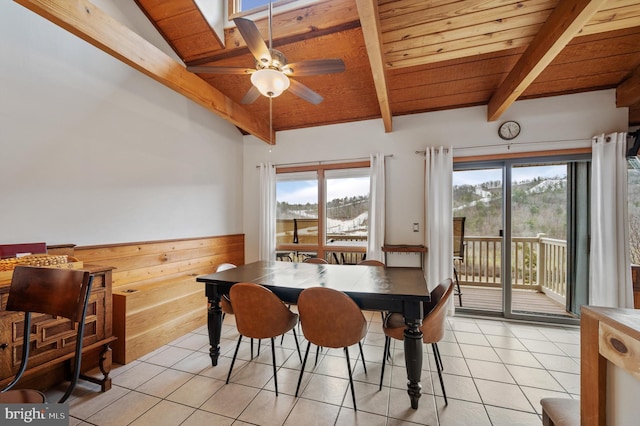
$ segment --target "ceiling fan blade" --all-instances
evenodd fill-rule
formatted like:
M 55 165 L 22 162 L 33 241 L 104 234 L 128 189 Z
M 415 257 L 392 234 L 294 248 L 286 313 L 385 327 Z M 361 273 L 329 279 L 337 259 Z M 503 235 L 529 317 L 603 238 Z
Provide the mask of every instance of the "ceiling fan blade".
M 322 59 L 318 60 L 310 60 L 287 64 L 282 71 L 293 76 L 301 76 L 316 75 L 336 73 L 344 72 L 346 68 L 342 59 Z
M 254 102 L 260 95 L 259 91 L 256 87 L 252 85 L 250 89 L 247 92 L 241 101 L 241 104 L 250 104 Z
M 253 21 L 243 18 L 236 18 L 233 20 L 236 25 L 239 32 L 246 43 L 250 51 L 259 63 L 265 65 L 271 62 L 271 55 L 268 47 L 264 41 L 257 27 Z
M 323 101 L 323 97 L 303 84 L 293 79 L 290 79 L 290 85 L 288 90 L 297 96 L 315 105 L 319 104 Z
M 216 74 L 250 74 L 256 71 L 255 69 L 250 69 L 238 67 L 228 67 L 206 66 L 187 66 L 186 69 L 191 72 L 195 73 Z

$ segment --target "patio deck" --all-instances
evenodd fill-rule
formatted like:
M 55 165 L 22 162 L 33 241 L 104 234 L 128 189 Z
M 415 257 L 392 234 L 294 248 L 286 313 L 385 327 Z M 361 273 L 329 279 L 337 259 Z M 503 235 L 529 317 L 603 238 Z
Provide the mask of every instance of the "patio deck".
M 567 313 L 564 306 L 548 297 L 544 293 L 528 290 L 514 290 L 512 292 L 512 311 L 567 317 L 573 318 L 574 315 Z M 502 312 L 502 290 L 499 288 L 461 285 L 463 307 L 466 308 L 497 312 Z M 455 306 L 459 307 L 458 297 L 454 297 Z

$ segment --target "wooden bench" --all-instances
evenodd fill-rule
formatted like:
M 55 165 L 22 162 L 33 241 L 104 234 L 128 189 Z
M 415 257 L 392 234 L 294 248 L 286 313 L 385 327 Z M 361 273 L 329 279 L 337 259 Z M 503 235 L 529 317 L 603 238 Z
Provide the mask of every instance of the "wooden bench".
M 113 333 L 118 339 L 113 345 L 113 358 L 116 363 L 126 364 L 201 326 L 206 324 L 207 302 L 202 284 L 195 281 L 196 276 L 211 273 L 222 263 L 244 264 L 244 234 L 224 236 L 79 247 L 75 247 L 74 256 L 85 262 L 114 266 L 113 275 Z

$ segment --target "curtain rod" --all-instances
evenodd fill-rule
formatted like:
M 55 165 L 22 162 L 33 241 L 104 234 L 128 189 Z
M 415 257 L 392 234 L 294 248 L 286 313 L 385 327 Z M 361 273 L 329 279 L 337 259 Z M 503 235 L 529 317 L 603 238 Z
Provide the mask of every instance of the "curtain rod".
M 369 157 L 361 157 L 359 158 L 342 159 L 332 160 L 326 160 L 314 161 L 302 162 L 286 163 L 274 164 L 273 167 L 279 167 L 305 165 L 309 165 L 314 164 L 318 165 L 348 162 L 369 160 Z M 394 154 L 387 154 L 383 157 L 388 158 L 394 157 Z M 256 165 L 256 169 L 260 167 L 260 165 Z
M 558 140 L 538 141 L 515 143 L 504 143 L 481 145 L 477 146 L 463 147 L 452 148 L 457 151 L 460 150 L 477 149 L 493 147 L 507 147 L 508 150 L 512 146 L 525 146 L 531 144 L 545 144 L 567 142 L 591 142 L 592 138 L 587 139 L 572 139 Z M 426 150 L 417 150 L 414 154 L 425 155 L 426 154 Z

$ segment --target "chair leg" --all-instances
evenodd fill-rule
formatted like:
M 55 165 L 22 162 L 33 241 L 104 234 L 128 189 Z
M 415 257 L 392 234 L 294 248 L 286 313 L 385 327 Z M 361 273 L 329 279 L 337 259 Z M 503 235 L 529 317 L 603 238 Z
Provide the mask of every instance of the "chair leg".
M 462 295 L 460 287 L 457 269 L 454 265 L 453 272 L 454 272 L 454 276 L 456 285 L 456 295 L 457 295 L 459 299 L 459 304 L 461 308 L 462 306 L 462 301 L 461 297 Z
M 436 359 L 436 365 L 440 383 L 443 394 L 445 405 L 448 405 L 447 397 L 446 394 L 445 387 L 442 374 L 441 361 L 438 360 L 438 355 L 436 355 L 436 353 L 440 354 L 439 353 L 437 349 L 437 344 L 434 343 L 434 356 Z
M 361 342 L 358 342 L 360 353 L 362 361 L 365 374 L 367 373 L 366 365 Z
M 354 407 L 354 411 L 357 411 L 356 404 L 356 400 L 354 387 L 352 375 L 352 372 L 350 364 L 350 360 L 347 347 L 345 347 L 344 350 L 347 362 L 347 364 L 349 375 L 349 379 L 352 396 Z
M 439 367 L 443 372 L 444 368 L 444 367 L 439 349 L 436 343 L 433 343 L 432 345 L 434 352 L 434 353 L 437 357 L 437 359 L 436 359 L 439 363 L 440 367 Z
M 229 382 L 232 371 L 237 355 L 242 338 L 242 335 L 240 335 L 238 339 L 237 345 L 235 350 L 234 353 L 226 381 L 226 384 L 230 383 Z
M 382 388 L 386 361 L 390 348 L 390 337 L 386 336 L 385 336 L 385 343 L 383 357 L 382 364 L 380 381 L 379 390 L 383 389 Z
M 251 359 L 255 358 L 254 357 L 254 340 L 252 337 L 251 342 Z M 260 354 L 260 346 L 261 340 L 259 339 L 258 338 L 257 356 L 261 355 Z
M 275 348 L 274 339 L 272 336 L 271 341 L 272 356 L 273 368 L 274 377 L 275 391 L 277 397 L 278 395 L 277 372 L 276 361 Z
M 299 378 L 295 394 L 295 397 L 298 397 L 298 394 L 302 379 L 307 359 L 311 343 L 309 341 L 306 350 L 304 360 L 303 360 Z
M 292 329 L 296 346 L 300 361 L 302 362 L 302 358 L 300 350 L 298 341 L 296 331 L 295 333 L 295 329 Z

